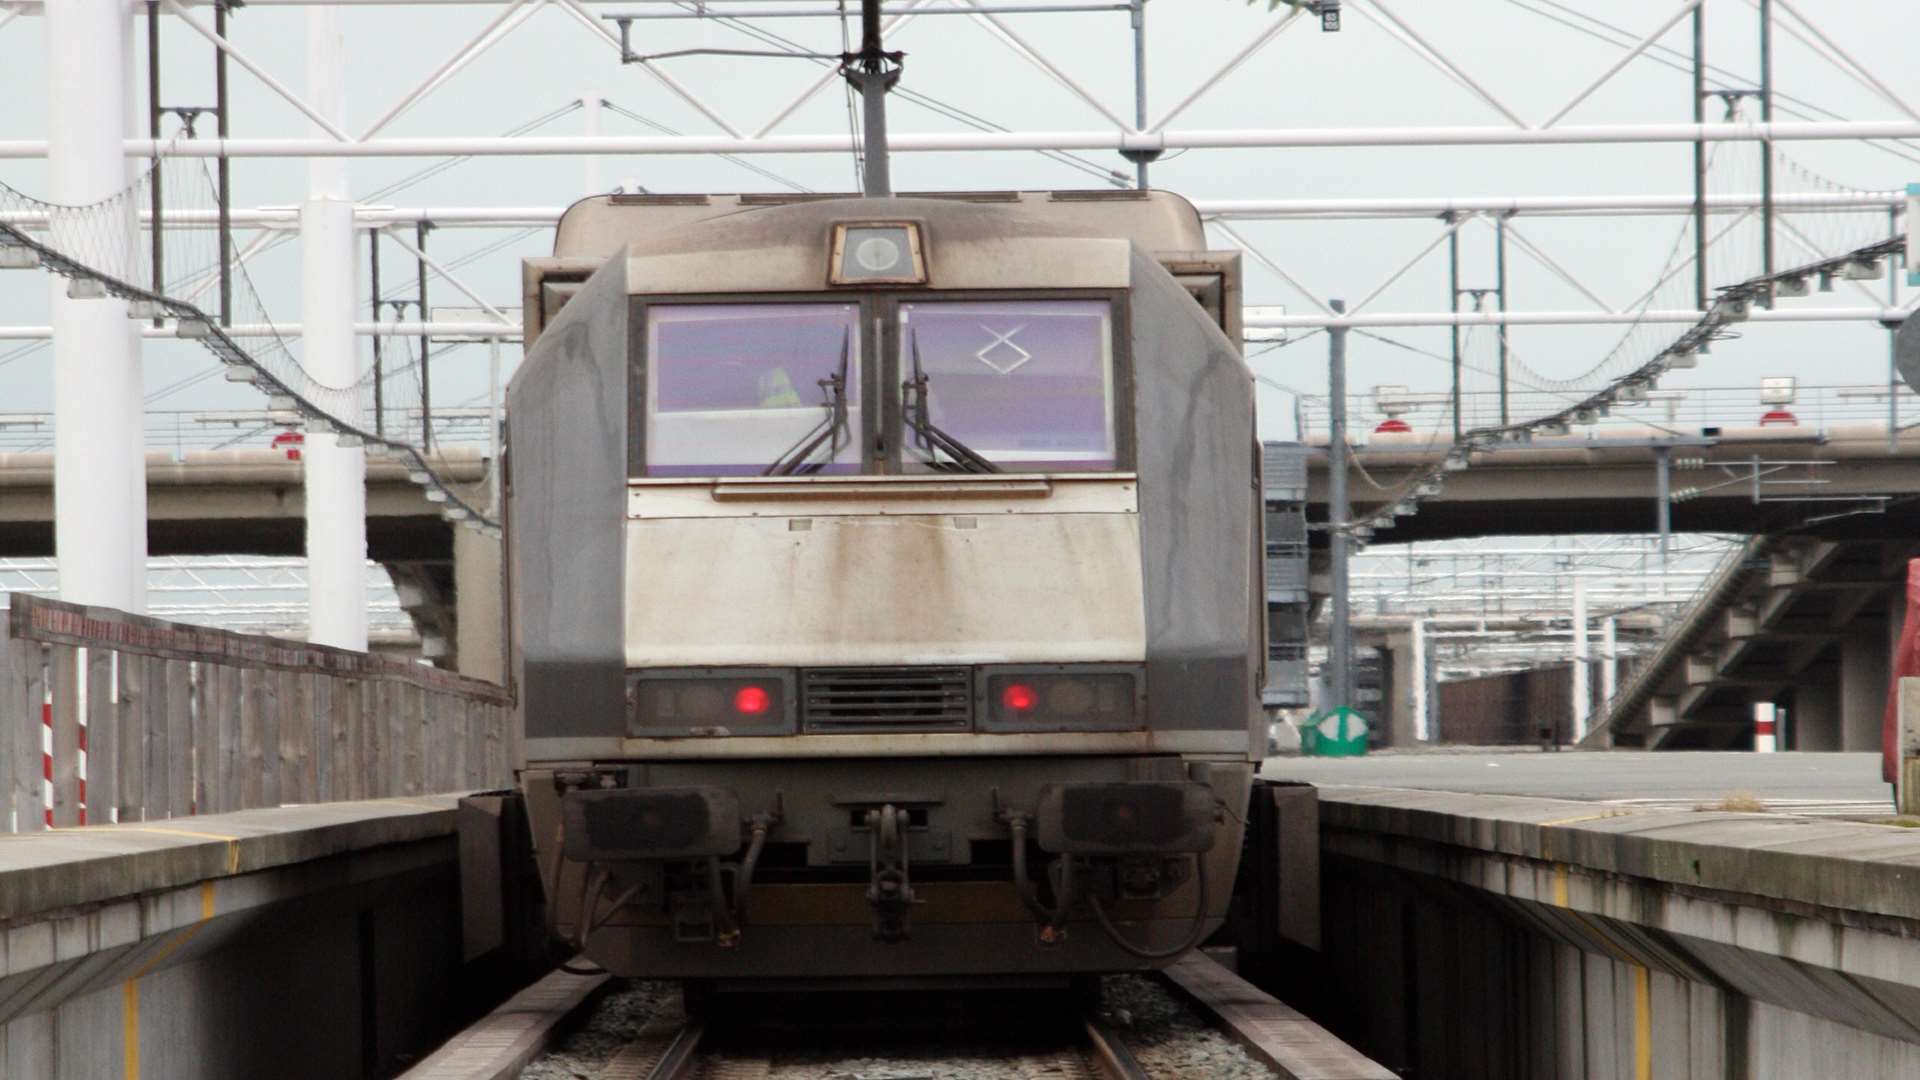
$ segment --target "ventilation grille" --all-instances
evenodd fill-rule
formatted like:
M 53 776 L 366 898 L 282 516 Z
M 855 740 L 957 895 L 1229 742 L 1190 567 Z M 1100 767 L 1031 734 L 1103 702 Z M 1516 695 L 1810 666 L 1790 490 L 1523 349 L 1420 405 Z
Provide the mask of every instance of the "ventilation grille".
M 970 728 L 971 696 L 969 669 L 962 667 L 931 668 L 850 668 L 806 670 L 803 674 L 803 724 L 809 732 L 964 731 Z

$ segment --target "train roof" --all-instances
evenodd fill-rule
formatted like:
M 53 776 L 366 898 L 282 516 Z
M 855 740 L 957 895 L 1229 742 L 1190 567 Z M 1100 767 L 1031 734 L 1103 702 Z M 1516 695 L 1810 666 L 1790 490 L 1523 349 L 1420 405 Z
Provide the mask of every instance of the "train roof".
M 1024 235 L 1056 235 L 1125 239 L 1146 252 L 1198 251 L 1207 247 L 1198 211 L 1184 197 L 1165 191 L 1104 189 L 1081 191 L 903 192 L 896 200 L 868 200 L 852 194 L 605 195 L 581 200 L 567 209 L 556 230 L 555 257 L 608 259 L 625 248 L 638 255 L 662 240 L 667 251 L 679 247 L 668 237 L 695 225 L 727 223 L 729 232 L 748 231 L 761 224 L 771 228 L 811 214 L 776 211 L 831 202 L 838 216 L 865 204 L 898 206 L 900 202 L 953 203 L 1011 211 L 1021 222 Z M 1002 214 L 962 214 L 951 217 L 1006 221 Z M 760 211 L 775 211 L 756 222 Z

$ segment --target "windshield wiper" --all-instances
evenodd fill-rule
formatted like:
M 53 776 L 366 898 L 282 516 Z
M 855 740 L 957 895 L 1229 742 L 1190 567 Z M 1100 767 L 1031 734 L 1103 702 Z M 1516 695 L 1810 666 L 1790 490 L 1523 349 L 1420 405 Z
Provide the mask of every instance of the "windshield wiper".
M 846 394 L 850 346 L 850 329 L 844 329 L 837 370 L 831 377 L 818 380 L 817 384 L 825 393 L 827 415 L 812 429 L 764 470 L 762 476 L 811 475 L 831 463 L 845 444 L 843 437 L 847 433 L 849 417 Z M 808 461 L 824 443 L 829 445 L 829 452 L 824 460 L 815 462 Z
M 915 435 L 913 445 L 926 452 L 926 465 L 940 471 L 979 473 L 998 473 L 1002 471 L 998 466 L 931 422 L 929 412 L 929 380 L 923 369 L 916 328 L 910 332 L 910 348 L 913 377 L 902 382 L 904 420 Z M 944 453 L 955 460 L 951 462 L 938 461 L 938 453 Z

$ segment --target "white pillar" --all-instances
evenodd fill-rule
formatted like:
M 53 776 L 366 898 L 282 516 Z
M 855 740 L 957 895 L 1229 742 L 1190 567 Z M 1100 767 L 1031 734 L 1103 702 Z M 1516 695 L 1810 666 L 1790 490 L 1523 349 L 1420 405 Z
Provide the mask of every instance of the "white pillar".
M 1411 622 L 1412 681 L 1411 685 L 1414 737 L 1417 742 L 1429 742 L 1432 738 L 1429 714 L 1428 669 L 1426 650 L 1425 621 L 1416 617 Z
M 1572 582 L 1573 595 L 1572 636 L 1574 659 L 1572 673 L 1572 702 L 1574 741 L 1582 740 L 1588 732 L 1590 720 L 1589 655 L 1587 602 L 1583 577 L 1575 576 Z
M 1602 621 L 1602 638 L 1601 695 L 1603 701 L 1610 702 L 1617 694 L 1618 671 L 1617 617 L 1609 616 Z
M 597 137 L 601 134 L 602 98 L 600 92 L 593 87 L 582 92 L 580 100 L 584 113 L 584 134 L 589 137 Z M 584 196 L 602 195 L 606 189 L 604 185 L 601 158 L 596 153 L 582 156 L 584 172 Z
M 339 447 L 337 435 L 309 432 L 304 445 L 310 642 L 363 651 L 367 645 L 365 497 L 365 456 L 361 447 Z M 358 371 L 354 325 L 355 309 L 356 240 L 345 158 L 313 158 L 309 160 L 308 195 L 301 212 L 304 368 L 320 383 L 338 387 L 354 384 Z M 320 114 L 339 125 L 345 122 L 344 44 L 335 7 L 317 4 L 307 9 L 308 100 Z M 341 420 L 357 424 L 358 416 L 341 416 Z
M 54 277 L 50 288 L 54 349 L 55 476 L 55 542 L 61 599 L 137 612 L 145 611 L 146 511 L 142 378 L 138 325 L 128 318 L 125 300 L 68 298 L 68 279 Z M 45 6 L 49 80 L 49 172 L 51 201 L 71 205 L 94 204 L 126 188 L 135 175 L 122 142 L 131 128 L 132 11 L 123 0 L 68 0 Z M 136 265 L 134 199 L 126 199 L 111 220 L 89 214 L 84 225 L 56 218 L 51 236 L 54 247 L 74 252 L 100 271 L 140 281 L 147 276 Z

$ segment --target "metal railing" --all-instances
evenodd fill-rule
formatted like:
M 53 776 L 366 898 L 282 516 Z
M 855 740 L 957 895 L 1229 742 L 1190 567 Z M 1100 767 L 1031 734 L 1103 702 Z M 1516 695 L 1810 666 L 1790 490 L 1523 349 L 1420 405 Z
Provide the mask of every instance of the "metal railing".
M 1730 549 L 1680 610 L 1673 629 L 1657 649 L 1619 687 L 1615 695 L 1601 704 L 1595 715 L 1598 719 L 1582 743 L 1586 745 L 1611 746 L 1610 729 L 1628 722 L 1635 711 L 1643 707 L 1673 666 L 1682 661 L 1698 641 L 1738 598 L 1750 573 L 1765 572 L 1766 560 L 1780 541 L 1776 536 L 1762 534 Z
M 1863 429 L 1903 428 L 1920 422 L 1920 397 L 1904 385 L 1858 384 L 1798 387 L 1790 404 L 1765 403 L 1760 386 L 1710 387 L 1646 391 L 1642 400 L 1615 402 L 1607 414 L 1570 429 L 1598 441 L 1630 433 L 1645 436 L 1649 427 L 1661 434 L 1700 437 L 1703 428 L 1790 427 L 1809 434 L 1828 434 L 1841 425 L 1856 425 Z M 1384 434 L 1379 425 L 1403 425 L 1396 439 L 1407 442 L 1436 437 L 1439 447 L 1450 446 L 1454 424 L 1447 392 L 1417 393 L 1396 391 L 1378 398 L 1373 392 L 1348 395 L 1349 416 L 1365 419 L 1351 425 L 1356 443 Z M 1528 417 L 1556 412 L 1584 395 L 1517 391 L 1508 396 L 1508 416 Z M 1462 429 L 1499 424 L 1500 394 L 1488 390 L 1462 394 Z M 1299 413 L 1303 439 L 1317 435 L 1324 441 L 1328 427 L 1328 409 L 1325 397 L 1302 397 Z
M 147 559 L 147 613 L 157 618 L 247 633 L 304 636 L 309 624 L 309 588 L 304 557 L 242 555 L 156 556 Z M 387 570 L 378 563 L 368 563 L 367 607 L 370 633 L 392 637 L 412 634 L 415 626 L 400 602 Z M 57 561 L 51 558 L 0 559 L 0 619 L 4 619 L 8 596 L 22 594 L 53 598 L 59 591 Z
M 178 456 L 190 451 L 226 449 L 288 449 L 286 443 L 275 444 L 276 437 L 302 429 L 298 417 L 266 410 L 200 410 L 152 410 L 145 414 L 145 445 L 149 451 L 168 452 Z M 432 412 L 433 443 L 437 447 L 455 446 L 490 447 L 489 410 L 481 408 L 435 408 Z M 52 412 L 0 412 L 0 453 L 52 453 L 54 443 Z M 387 408 L 381 413 L 387 430 L 418 432 L 422 426 L 420 408 Z

